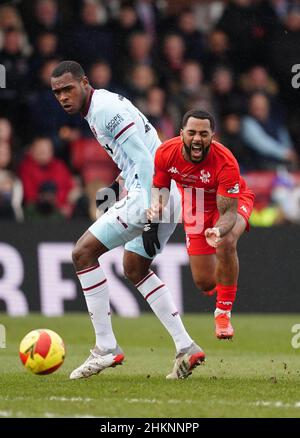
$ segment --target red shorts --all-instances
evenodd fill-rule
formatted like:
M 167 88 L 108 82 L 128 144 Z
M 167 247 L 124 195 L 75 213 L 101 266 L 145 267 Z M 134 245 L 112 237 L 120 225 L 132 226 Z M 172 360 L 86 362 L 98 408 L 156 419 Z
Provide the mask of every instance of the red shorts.
M 187 251 L 189 255 L 199 255 L 214 254 L 216 251 L 216 249 L 210 246 L 206 241 L 204 233 L 207 228 L 214 227 L 216 223 L 219 218 L 219 213 L 217 209 L 211 211 L 204 214 L 204 222 L 203 231 L 199 234 L 186 234 L 186 241 Z M 241 195 L 239 199 L 237 213 L 243 217 L 246 223 L 246 230 L 249 231 L 249 220 L 251 213 L 253 209 L 254 199 L 254 195 L 252 191 L 246 189 Z

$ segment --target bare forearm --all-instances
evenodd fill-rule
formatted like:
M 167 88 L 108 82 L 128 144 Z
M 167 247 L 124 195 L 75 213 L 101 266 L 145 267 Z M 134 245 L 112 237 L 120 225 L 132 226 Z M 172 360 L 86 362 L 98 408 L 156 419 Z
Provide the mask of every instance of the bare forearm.
M 236 212 L 227 211 L 226 213 L 221 216 L 220 217 L 215 225 L 215 227 L 219 228 L 220 232 L 220 237 L 224 237 L 227 233 L 231 231 L 235 224 L 237 219 L 237 215 Z
M 237 212 L 238 200 L 233 198 L 228 198 L 221 196 L 217 196 L 217 205 L 220 216 L 216 224 L 215 223 L 215 227 L 219 228 L 220 232 L 220 237 L 225 236 L 234 226 L 236 222 L 237 218 Z

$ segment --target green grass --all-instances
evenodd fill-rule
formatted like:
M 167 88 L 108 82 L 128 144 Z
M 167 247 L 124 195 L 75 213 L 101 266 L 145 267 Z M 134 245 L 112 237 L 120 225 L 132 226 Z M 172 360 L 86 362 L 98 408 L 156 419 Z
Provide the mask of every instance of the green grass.
M 300 417 L 300 349 L 293 349 L 291 345 L 291 327 L 300 321 L 300 315 L 234 315 L 233 319 L 236 335 L 233 341 L 219 341 L 214 337 L 213 317 L 209 315 L 186 315 L 183 320 L 191 335 L 203 348 L 207 355 L 206 364 L 197 368 L 187 380 L 167 381 L 164 376 L 171 370 L 174 353 L 172 341 L 153 315 L 145 315 L 137 319 L 113 318 L 114 329 L 119 342 L 126 354 L 126 362 L 120 366 L 88 379 L 73 381 L 68 380 L 69 373 L 86 359 L 93 341 L 93 332 L 87 315 L 72 314 L 61 318 L 47 318 L 36 315 L 24 318 L 11 318 L 0 314 L 0 321 L 7 328 L 7 349 L 0 349 L 0 417 L 83 417 L 87 416 L 106 417 L 171 417 L 201 418 L 206 417 Z M 67 348 L 66 360 L 61 369 L 49 376 L 35 376 L 25 370 L 18 357 L 18 343 L 30 329 L 43 327 L 53 329 L 63 337 Z

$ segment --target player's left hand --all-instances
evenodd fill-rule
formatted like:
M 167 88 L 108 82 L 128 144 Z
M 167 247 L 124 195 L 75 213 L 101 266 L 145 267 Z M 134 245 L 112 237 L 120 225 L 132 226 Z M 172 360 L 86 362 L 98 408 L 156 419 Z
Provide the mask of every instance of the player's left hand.
M 155 223 L 147 222 L 149 223 L 145 224 L 144 229 L 142 235 L 143 245 L 146 252 L 150 257 L 154 257 L 156 254 L 156 248 L 160 250 L 160 243 L 158 237 L 158 229 L 159 223 Z
M 207 243 L 211 246 L 215 248 L 217 248 L 222 243 L 223 239 L 223 238 L 220 237 L 220 230 L 218 227 L 215 227 L 211 228 L 207 228 L 205 231 L 205 235 Z

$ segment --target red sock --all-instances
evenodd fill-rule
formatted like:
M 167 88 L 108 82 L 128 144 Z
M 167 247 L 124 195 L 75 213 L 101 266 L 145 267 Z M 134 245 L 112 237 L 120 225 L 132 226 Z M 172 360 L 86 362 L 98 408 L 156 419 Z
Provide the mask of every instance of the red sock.
M 216 307 L 222 310 L 229 311 L 231 311 L 235 300 L 237 289 L 237 285 L 227 286 L 219 284 L 216 286 L 217 294 Z

